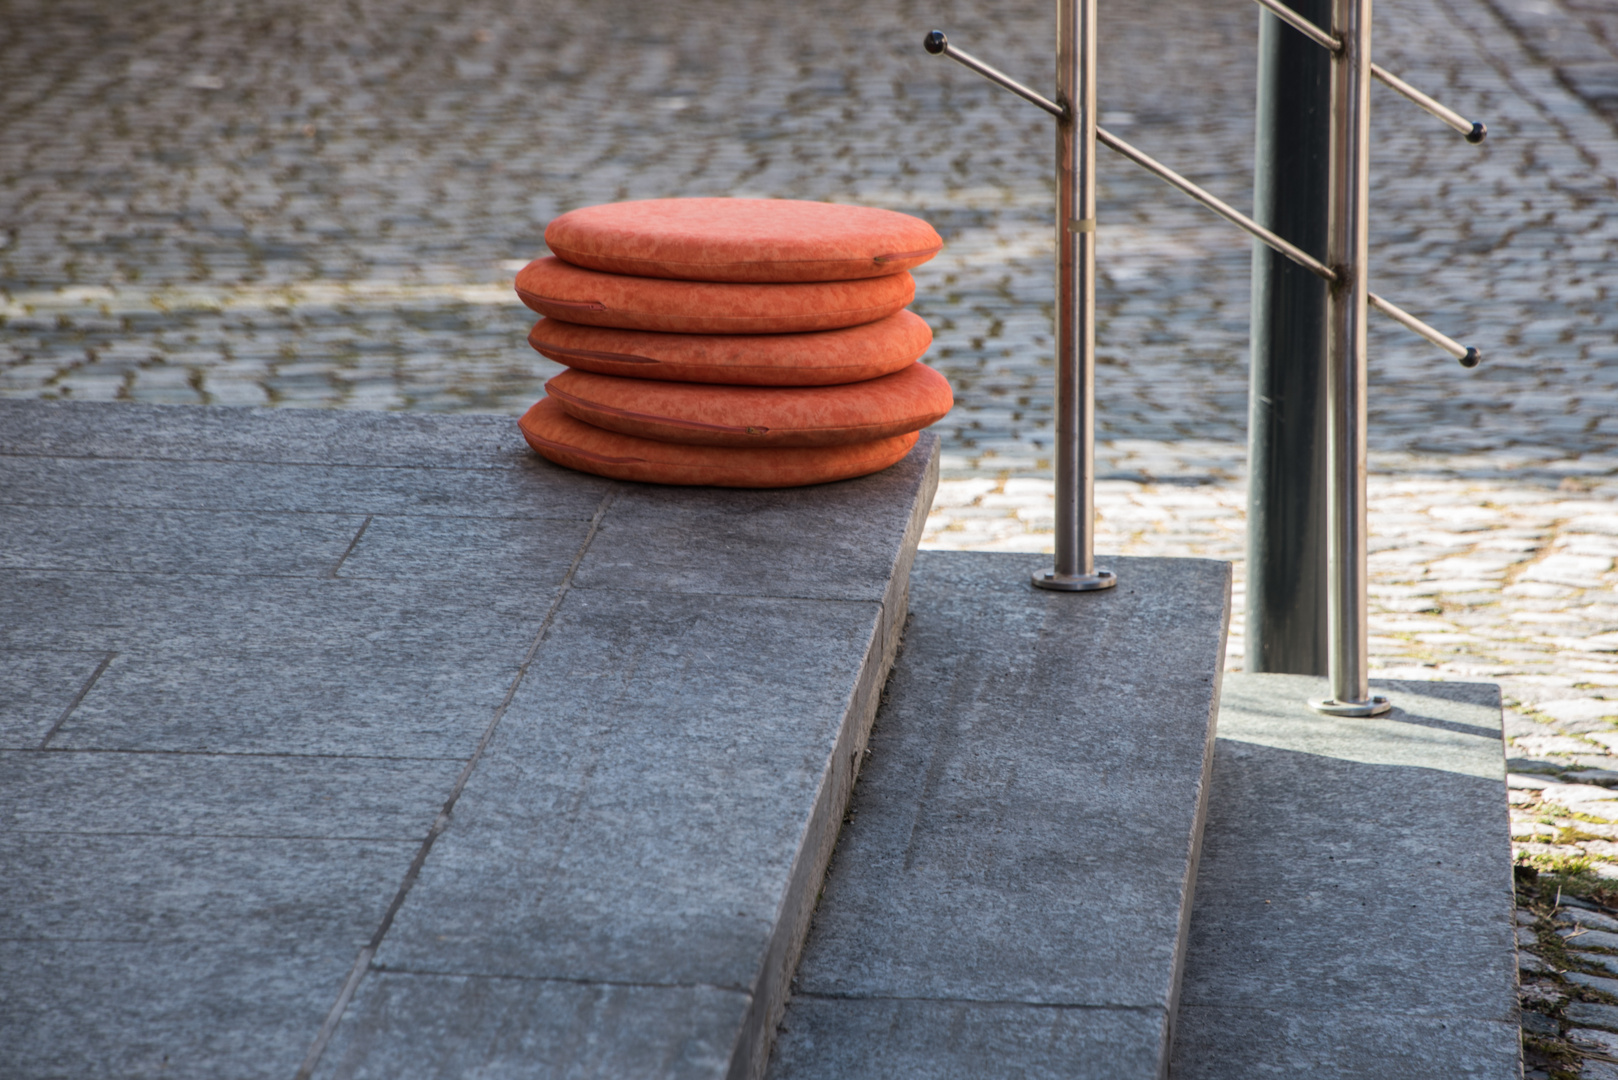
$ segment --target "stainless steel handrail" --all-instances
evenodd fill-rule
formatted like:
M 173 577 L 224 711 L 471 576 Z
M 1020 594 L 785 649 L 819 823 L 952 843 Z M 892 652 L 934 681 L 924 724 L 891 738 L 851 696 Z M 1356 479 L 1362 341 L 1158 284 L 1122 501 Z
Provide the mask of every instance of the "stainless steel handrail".
M 1309 20 L 1278 0 L 1254 0 L 1261 6 L 1265 8 L 1288 25 L 1333 53 L 1340 52 L 1343 43 L 1338 37 L 1320 28 Z
M 1486 124 L 1469 120 L 1372 61 L 1369 65 L 1369 74 L 1438 118 L 1474 143 L 1482 142 L 1487 133 Z M 1334 54 L 1342 52 L 1343 43 L 1340 37 L 1323 29 L 1278 0 L 1254 0 L 1260 5 L 1291 27 Z
M 1370 66 L 1371 75 L 1461 133 L 1471 143 L 1481 143 L 1487 134 L 1487 126 L 1479 121 L 1471 121 L 1373 62 Z
M 1098 126 L 1095 131 L 1097 141 L 1145 169 L 1267 245 L 1330 283 L 1338 278 L 1330 267 L 1139 149 Z M 1036 105 L 1059 119 L 1065 120 L 1067 112 L 1062 106 L 1011 78 L 992 66 L 951 45 L 943 32 L 934 30 L 923 42 L 928 51 L 936 55 L 944 55 Z M 1383 298 L 1370 293 L 1368 301 L 1370 305 L 1419 336 L 1441 348 L 1467 367 L 1476 366 L 1482 357 L 1478 349 L 1463 345 Z

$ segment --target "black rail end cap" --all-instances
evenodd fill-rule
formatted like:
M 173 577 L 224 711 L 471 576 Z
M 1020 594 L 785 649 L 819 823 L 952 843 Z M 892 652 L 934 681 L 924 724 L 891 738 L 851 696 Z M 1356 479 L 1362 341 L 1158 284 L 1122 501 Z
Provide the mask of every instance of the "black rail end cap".
M 1468 347 L 1465 355 L 1457 361 L 1465 368 L 1474 368 L 1479 365 L 1482 356 L 1476 347 Z
M 1474 121 L 1471 131 L 1464 136 L 1468 142 L 1474 144 L 1481 143 L 1487 135 L 1487 127 L 1483 122 Z
M 924 38 L 924 47 L 929 54 L 938 55 L 944 52 L 948 43 L 946 35 L 940 30 L 934 29 Z

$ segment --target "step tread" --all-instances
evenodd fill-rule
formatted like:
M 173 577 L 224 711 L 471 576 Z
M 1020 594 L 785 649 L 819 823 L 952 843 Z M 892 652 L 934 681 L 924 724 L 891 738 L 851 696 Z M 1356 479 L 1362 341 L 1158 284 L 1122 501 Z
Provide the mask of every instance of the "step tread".
M 1159 1077 L 1165 1067 L 1203 811 L 1229 608 L 1230 566 L 1206 560 L 1115 559 L 1120 585 L 1105 594 L 1058 594 L 1031 589 L 1028 577 L 1050 565 L 1047 556 L 922 551 L 913 569 L 910 622 L 794 985 L 770 1074 L 776 1080 L 894 1076 Z
M 27 824 L 3 838 L 9 875 L 0 909 L 19 929 L 0 950 L 16 1009 L 4 1041 L 7 1076 L 147 1075 L 171 1056 L 186 1076 L 419 1075 L 524 1074 L 542 1059 L 559 1075 L 758 1076 L 904 618 L 908 572 L 937 480 L 938 437 L 926 432 L 906 460 L 870 478 L 782 492 L 662 488 L 569 473 L 530 454 L 513 419 L 0 402 L 0 550 L 0 677 L 29 689 L 0 700 L 0 816 Z
M 1488 1080 L 1520 1078 L 1511 856 L 1499 692 L 1493 683 L 1373 681 L 1372 691 L 1389 695 L 1397 708 L 1382 718 L 1325 717 L 1306 707 L 1306 698 L 1325 696 L 1326 681 L 1301 675 L 1227 675 L 1215 754 L 1214 783 L 1193 916 L 1172 1073 L 1175 1080 L 1235 1080 L 1268 1075 L 1307 1076 L 1321 1080 L 1453 1076 Z

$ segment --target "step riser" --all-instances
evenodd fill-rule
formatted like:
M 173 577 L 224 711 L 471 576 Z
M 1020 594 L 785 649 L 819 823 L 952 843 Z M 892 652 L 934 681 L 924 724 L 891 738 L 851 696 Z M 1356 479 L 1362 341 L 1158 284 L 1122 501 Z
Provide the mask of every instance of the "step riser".
M 755 1080 L 765 1074 L 775 1031 L 784 1015 L 792 979 L 799 962 L 815 906 L 850 799 L 886 683 L 891 672 L 907 620 L 910 574 L 937 481 L 936 456 L 922 497 L 918 499 L 901 547 L 899 560 L 884 601 L 880 636 L 873 641 L 835 750 L 828 762 L 824 785 L 815 805 L 785 899 L 737 1051 L 732 1056 L 731 1080 Z

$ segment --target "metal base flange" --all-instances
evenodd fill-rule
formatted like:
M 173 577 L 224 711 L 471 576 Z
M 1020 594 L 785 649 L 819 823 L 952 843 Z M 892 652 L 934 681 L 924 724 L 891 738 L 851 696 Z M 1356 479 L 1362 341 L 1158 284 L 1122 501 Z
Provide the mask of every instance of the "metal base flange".
M 1380 695 L 1372 695 L 1364 702 L 1343 702 L 1331 698 L 1309 699 L 1308 703 L 1310 707 L 1323 714 L 1350 717 L 1366 717 L 1384 714 L 1392 709 L 1392 704 L 1389 699 Z
M 1092 574 L 1084 575 L 1068 575 L 1051 572 L 1033 575 L 1031 581 L 1034 587 L 1047 590 L 1077 592 L 1106 590 L 1117 585 L 1117 578 L 1111 571 L 1099 570 Z

